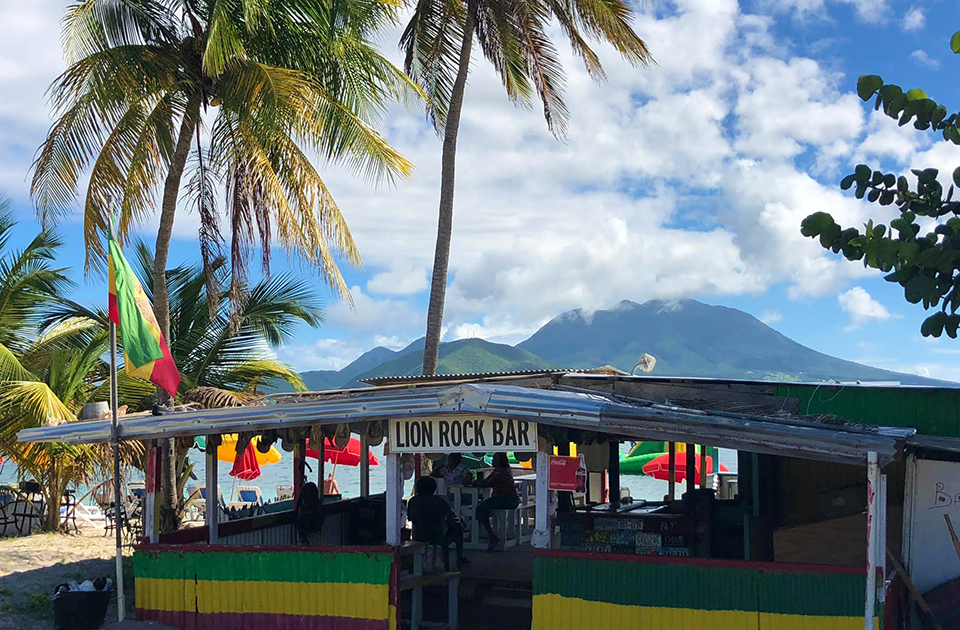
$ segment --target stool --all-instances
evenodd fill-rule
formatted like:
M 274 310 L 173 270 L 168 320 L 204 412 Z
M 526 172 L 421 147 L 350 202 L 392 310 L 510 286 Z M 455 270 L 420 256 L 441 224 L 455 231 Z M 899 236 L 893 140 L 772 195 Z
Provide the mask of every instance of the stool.
M 491 510 L 491 523 L 495 532 L 500 539 L 498 547 L 502 550 L 519 544 L 520 536 L 520 520 L 518 509 L 510 510 Z

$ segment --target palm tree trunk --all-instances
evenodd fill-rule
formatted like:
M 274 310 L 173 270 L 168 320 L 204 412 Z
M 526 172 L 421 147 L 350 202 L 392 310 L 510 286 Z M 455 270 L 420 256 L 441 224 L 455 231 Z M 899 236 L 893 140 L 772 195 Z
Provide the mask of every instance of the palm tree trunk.
M 444 128 L 442 155 L 441 187 L 439 209 L 439 219 L 426 331 L 422 374 L 433 375 L 437 370 L 452 232 L 453 207 L 455 186 L 455 167 L 457 143 L 463 98 L 468 74 L 477 5 L 477 0 L 469 0 L 460 53 L 458 72 L 453 88 Z
M 182 176 L 190 150 L 194 132 L 199 120 L 199 95 L 190 98 L 186 107 L 175 149 L 165 181 L 155 253 L 153 284 L 155 317 L 165 339 L 170 339 L 169 297 L 165 277 L 165 273 Z M 178 499 L 175 491 L 177 478 L 175 444 L 175 439 L 163 440 L 161 487 L 161 507 L 159 520 L 161 531 L 169 531 L 178 527 L 177 510 Z M 158 386 L 158 400 L 163 404 L 170 402 L 169 394 Z

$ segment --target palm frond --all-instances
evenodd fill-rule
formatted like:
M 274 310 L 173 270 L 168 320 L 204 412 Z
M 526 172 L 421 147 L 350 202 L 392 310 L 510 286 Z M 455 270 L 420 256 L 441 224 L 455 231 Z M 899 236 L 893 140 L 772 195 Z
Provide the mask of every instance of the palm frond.
M 451 0 L 419 0 L 412 16 L 401 36 L 399 44 L 404 56 L 404 69 L 407 75 L 423 88 L 428 98 L 427 111 L 438 133 L 443 129 L 458 68 L 465 13 L 462 3 Z
M 188 392 L 185 398 L 186 402 L 196 403 L 205 409 L 241 407 L 255 399 L 256 395 L 248 393 L 244 391 L 236 391 L 210 386 L 201 386 L 193 389 Z
M 171 13 L 163 3 L 152 0 L 84 0 L 69 7 L 63 19 L 61 36 L 64 55 L 68 64 L 95 53 L 111 47 L 160 41 L 170 43 L 176 41 L 178 27 L 170 19 Z

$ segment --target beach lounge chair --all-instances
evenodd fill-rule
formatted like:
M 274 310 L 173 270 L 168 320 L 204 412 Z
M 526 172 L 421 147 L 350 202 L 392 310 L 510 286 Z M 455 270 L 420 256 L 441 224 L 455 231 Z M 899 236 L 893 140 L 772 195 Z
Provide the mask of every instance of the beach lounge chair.
M 189 497 L 187 503 L 188 509 L 191 508 L 195 510 L 197 515 L 200 520 L 204 520 L 206 516 L 206 502 L 207 492 L 205 483 L 191 488 Z M 227 504 L 224 500 L 222 492 L 222 488 L 218 484 L 217 491 L 217 497 L 221 516 L 226 513 Z
M 244 507 L 257 506 L 261 506 L 264 504 L 260 488 L 256 486 L 236 486 L 235 491 L 238 501 Z

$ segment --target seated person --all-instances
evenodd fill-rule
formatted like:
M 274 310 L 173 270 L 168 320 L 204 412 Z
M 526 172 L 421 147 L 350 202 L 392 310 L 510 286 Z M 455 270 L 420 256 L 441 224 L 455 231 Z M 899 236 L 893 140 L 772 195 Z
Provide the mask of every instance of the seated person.
M 462 527 L 450 507 L 444 499 L 435 495 L 437 483 L 433 477 L 422 477 L 415 482 L 415 495 L 408 501 L 407 514 L 413 525 L 413 540 L 441 545 L 444 549 L 443 558 L 445 570 L 449 570 L 448 546 L 451 541 L 456 544 L 457 562 L 458 568 L 470 563 L 463 555 L 463 534 Z
M 493 458 L 494 471 L 485 478 L 476 482 L 475 486 L 492 488 L 492 495 L 478 504 L 476 511 L 476 516 L 480 521 L 488 535 L 488 550 L 493 551 L 501 540 L 494 533 L 490 523 L 490 511 L 495 510 L 515 510 L 519 505 L 519 499 L 507 456 L 505 453 L 496 453 Z
M 341 494 L 336 480 L 332 471 L 325 480 L 324 483 L 324 492 L 325 496 L 338 496 Z
M 296 503 L 296 527 L 298 535 L 298 542 L 305 545 L 309 543 L 310 534 L 321 532 L 324 520 L 318 486 L 312 482 L 308 482 L 302 488 Z
M 459 453 L 452 453 L 447 456 L 443 465 L 433 471 L 431 476 L 438 478 L 442 478 L 447 486 L 456 485 L 469 485 L 473 480 L 473 473 L 462 462 L 462 455 Z

